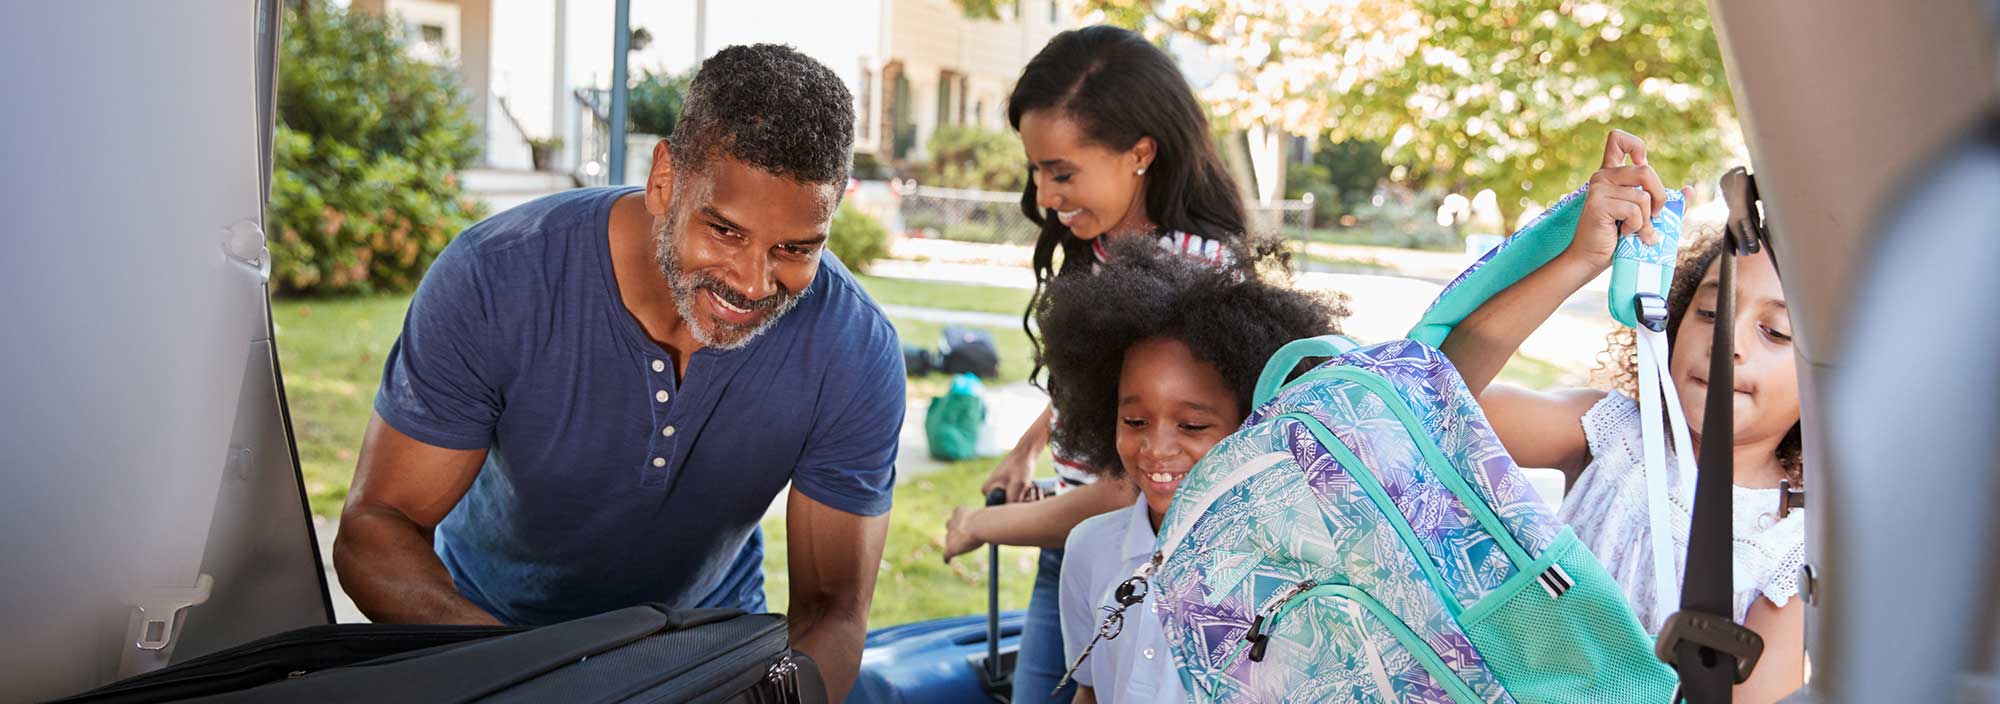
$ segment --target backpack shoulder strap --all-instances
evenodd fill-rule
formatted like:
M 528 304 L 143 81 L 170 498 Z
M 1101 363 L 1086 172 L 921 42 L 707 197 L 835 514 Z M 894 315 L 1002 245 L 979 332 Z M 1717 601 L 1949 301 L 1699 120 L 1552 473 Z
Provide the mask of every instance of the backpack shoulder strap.
M 1337 357 L 1358 347 L 1358 343 L 1345 335 L 1326 335 L 1296 340 L 1287 344 L 1274 353 L 1259 376 L 1253 395 L 1252 406 L 1261 406 L 1275 396 L 1289 379 L 1291 373 L 1301 361 L 1314 357 Z

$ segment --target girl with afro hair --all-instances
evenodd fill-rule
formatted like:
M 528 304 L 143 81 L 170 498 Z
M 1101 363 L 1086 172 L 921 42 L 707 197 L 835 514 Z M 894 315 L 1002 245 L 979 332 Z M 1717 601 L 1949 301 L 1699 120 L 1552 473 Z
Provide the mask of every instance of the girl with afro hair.
M 1235 431 L 1251 409 L 1254 386 L 1267 360 L 1283 345 L 1297 339 L 1335 333 L 1346 312 L 1340 301 L 1269 283 L 1252 274 L 1219 269 L 1163 252 L 1148 242 L 1113 243 L 1112 255 L 1095 276 L 1057 278 L 1035 310 L 1046 345 L 1041 359 L 1050 372 L 1049 392 L 1062 422 L 1053 429 L 1054 440 L 1098 470 L 1101 481 L 1135 486 L 1139 497 L 1126 508 L 1086 519 L 1068 535 L 1060 581 L 1061 626 L 1065 654 L 1072 662 L 1078 702 L 1166 702 L 1186 699 L 1150 600 L 1122 611 L 1118 636 L 1091 644 L 1109 607 L 1118 607 L 1112 592 L 1152 553 L 1155 533 L 1183 478 L 1215 444 Z

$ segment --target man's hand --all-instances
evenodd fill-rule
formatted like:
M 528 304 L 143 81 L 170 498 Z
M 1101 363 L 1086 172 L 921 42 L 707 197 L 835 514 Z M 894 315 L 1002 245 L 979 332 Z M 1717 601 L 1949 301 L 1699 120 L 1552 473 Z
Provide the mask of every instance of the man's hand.
M 787 498 L 787 566 L 790 579 L 789 625 L 792 645 L 810 656 L 821 667 L 832 701 L 843 701 L 857 678 L 869 611 L 888 526 L 888 515 L 861 516 L 834 509 L 792 488 Z
M 392 428 L 378 416 L 371 416 L 333 549 L 333 560 L 342 588 L 371 621 L 387 623 L 498 625 L 500 621 L 460 595 L 444 566 L 433 550 L 432 531 L 468 490 L 484 462 L 486 450 L 462 451 L 436 447 L 416 440 Z

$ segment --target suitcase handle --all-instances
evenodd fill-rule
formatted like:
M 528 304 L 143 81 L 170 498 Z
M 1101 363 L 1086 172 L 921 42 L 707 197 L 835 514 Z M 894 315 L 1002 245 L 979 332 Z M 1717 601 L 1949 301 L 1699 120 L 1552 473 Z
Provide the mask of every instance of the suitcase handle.
M 1000 634 L 999 621 L 999 545 L 989 543 L 988 615 L 987 624 L 987 644 L 988 654 L 986 665 L 989 681 L 998 682 L 1001 677 L 999 651 Z M 1005 504 L 1007 496 L 1004 488 L 996 488 L 986 494 L 985 505 L 989 507 Z

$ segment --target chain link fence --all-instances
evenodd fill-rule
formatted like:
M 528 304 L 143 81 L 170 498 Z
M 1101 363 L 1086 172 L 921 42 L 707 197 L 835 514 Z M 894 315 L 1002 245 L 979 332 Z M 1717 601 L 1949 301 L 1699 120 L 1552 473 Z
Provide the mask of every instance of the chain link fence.
M 956 189 L 918 186 L 913 189 L 905 188 L 899 205 L 904 235 L 968 242 L 1033 245 L 1040 231 L 1021 211 L 1021 193 Z M 1311 200 L 1283 200 L 1266 205 L 1254 204 L 1247 208 L 1248 226 L 1253 233 L 1288 240 L 1297 254 L 1303 254 L 1305 242 L 1313 225 L 1313 209 Z
M 1038 236 L 1039 229 L 1026 218 L 1021 208 L 1021 193 L 986 191 L 917 186 L 914 190 L 905 188 L 899 205 L 904 235 L 959 241 L 983 243 L 1032 245 Z

